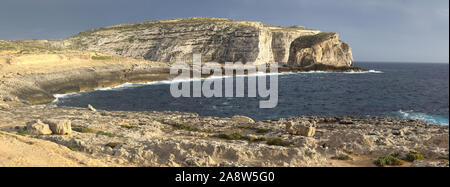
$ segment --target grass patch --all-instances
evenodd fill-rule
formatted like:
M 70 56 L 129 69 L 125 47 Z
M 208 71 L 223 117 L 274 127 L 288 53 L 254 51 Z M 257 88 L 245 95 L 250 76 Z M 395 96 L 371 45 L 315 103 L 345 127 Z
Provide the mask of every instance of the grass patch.
M 353 160 L 353 158 L 348 155 L 343 154 L 333 157 L 332 158 L 332 159 L 339 160 Z
M 288 146 L 291 144 L 287 142 L 282 140 L 281 138 L 273 138 L 275 139 L 271 139 L 267 140 L 267 144 L 269 145 L 284 146 Z
M 128 129 L 136 129 L 140 127 L 136 125 L 125 124 L 122 124 L 121 126 L 120 124 L 120 127 Z
M 251 142 L 256 142 L 267 141 L 267 138 L 265 137 L 256 137 L 247 136 L 243 137 L 243 138 Z
M 239 140 L 243 138 L 242 134 L 237 132 L 238 133 L 226 134 L 219 134 L 219 138 L 230 140 Z
M 416 160 L 422 160 L 426 158 L 421 154 L 417 152 L 412 151 L 410 152 L 406 155 L 406 160 L 410 162 L 414 162 Z
M 110 137 L 118 137 L 118 135 L 108 132 L 103 131 L 99 131 L 95 134 L 100 135 L 102 135 Z
M 78 126 L 74 126 L 73 128 L 72 126 L 72 130 L 77 132 L 84 133 L 94 133 L 95 131 L 95 130 L 90 128 Z
M 399 166 L 404 164 L 404 161 L 398 158 L 393 156 L 394 155 L 387 155 L 389 156 L 379 157 L 374 163 L 375 165 L 381 167 L 388 166 L 386 165 L 395 166 Z
M 253 127 L 255 125 L 251 124 L 247 124 L 240 126 L 240 128 L 247 129 L 249 129 Z
M 259 133 L 267 133 L 269 130 L 266 128 L 259 128 L 259 130 L 258 128 L 256 132 Z
M 22 136 L 26 136 L 31 134 L 27 131 L 26 127 L 20 128 L 19 126 L 18 129 L 17 134 Z
M 201 129 L 197 127 L 190 125 L 175 123 L 177 124 L 169 124 L 175 128 L 180 129 L 178 130 L 194 131 L 204 133 L 212 133 L 212 131 L 207 129 Z
M 66 147 L 73 151 L 79 152 L 81 150 L 77 147 L 73 146 L 68 146 Z
M 119 146 L 123 144 L 119 142 L 110 142 L 108 143 L 104 146 L 109 147 L 110 147 L 114 149 L 114 148 Z
M 110 60 L 113 58 L 110 56 L 92 56 L 91 59 L 94 60 Z
M 245 136 L 238 132 L 230 134 L 219 134 L 218 137 L 223 139 L 230 140 L 246 140 L 252 142 L 256 142 L 267 141 L 267 138 L 265 137 L 259 137 Z
M 343 153 L 344 152 L 347 154 L 353 154 L 354 152 L 354 150 L 350 149 L 343 149 Z

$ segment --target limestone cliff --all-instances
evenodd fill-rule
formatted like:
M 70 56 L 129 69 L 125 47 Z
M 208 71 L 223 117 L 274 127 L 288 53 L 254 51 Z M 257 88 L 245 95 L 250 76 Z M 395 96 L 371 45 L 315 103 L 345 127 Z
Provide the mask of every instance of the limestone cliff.
M 188 18 L 179 19 L 143 22 L 111 26 L 87 31 L 60 41 L 54 41 L 53 46 L 64 47 L 102 52 L 125 57 L 129 57 L 161 62 L 170 62 L 181 61 L 192 62 L 192 53 L 202 53 L 202 62 L 243 62 L 266 63 L 277 62 L 281 64 L 287 64 L 303 66 L 314 63 L 322 63 L 335 66 L 351 66 L 353 61 L 350 47 L 337 39 L 337 34 L 322 33 L 317 30 L 308 29 L 300 26 L 286 27 L 273 26 L 251 21 L 237 21 L 220 18 Z
M 312 65 L 321 64 L 335 66 L 340 66 L 347 67 L 352 66 L 353 62 L 352 52 L 350 46 L 343 42 L 338 39 L 338 34 L 334 33 L 318 33 L 320 34 L 309 36 L 303 36 L 298 38 L 292 42 L 290 49 L 288 64 L 294 66 L 306 67 Z
M 238 61 L 247 62 L 260 62 L 269 63 L 275 61 L 279 63 L 287 63 L 289 55 L 289 48 L 292 41 L 301 36 L 315 35 L 321 31 L 308 29 L 299 26 L 293 27 L 281 27 L 269 25 L 265 25 L 259 22 L 243 21 L 235 21 L 227 19 L 215 18 L 188 18 L 169 20 L 144 22 L 111 26 L 92 30 L 80 33 L 61 41 L 54 42 L 55 45 L 86 50 L 98 51 L 125 57 L 142 58 L 149 60 L 163 62 L 174 62 L 178 60 L 192 61 L 192 53 L 201 53 L 204 62 L 212 61 L 217 62 L 234 62 Z

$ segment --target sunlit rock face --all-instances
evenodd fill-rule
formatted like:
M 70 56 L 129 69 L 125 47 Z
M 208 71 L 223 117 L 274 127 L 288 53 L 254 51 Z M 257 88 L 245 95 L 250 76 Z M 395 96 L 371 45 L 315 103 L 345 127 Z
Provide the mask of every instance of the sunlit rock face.
M 299 37 L 293 41 L 290 47 L 290 53 L 289 57 L 288 64 L 292 66 L 296 66 L 305 67 L 313 65 L 320 64 L 335 66 L 342 66 L 347 67 L 352 66 L 353 62 L 353 58 L 351 48 L 349 45 L 341 41 L 337 33 L 318 33 L 320 34 Z
M 281 27 L 263 24 L 259 22 L 245 21 L 235 21 L 227 19 L 215 18 L 189 18 L 185 19 L 179 19 L 159 21 L 153 21 L 112 26 L 86 31 L 60 41 L 55 41 L 54 45 L 87 50 L 98 51 L 118 55 L 125 57 L 140 58 L 154 61 L 167 62 L 174 62 L 183 60 L 188 62 L 192 62 L 192 53 L 198 53 L 202 54 L 202 62 L 235 62 L 239 61 L 243 62 L 266 63 L 276 62 L 286 64 L 288 61 L 291 43 L 296 39 L 303 36 L 310 36 L 320 33 L 320 31 L 308 29 L 299 26 L 287 27 Z

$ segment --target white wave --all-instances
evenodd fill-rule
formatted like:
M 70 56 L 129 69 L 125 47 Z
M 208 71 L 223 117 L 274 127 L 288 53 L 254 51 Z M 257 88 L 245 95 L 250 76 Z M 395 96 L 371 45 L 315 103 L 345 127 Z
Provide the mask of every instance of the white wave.
M 352 71 L 348 72 L 344 72 L 342 73 L 353 74 L 360 74 L 369 73 L 373 73 L 380 74 L 385 72 L 374 70 L 367 70 L 369 71 L 357 72 Z
M 399 116 L 406 119 L 416 119 L 428 122 L 428 123 L 442 125 L 449 125 L 449 119 L 444 117 L 432 115 L 427 115 L 429 114 L 415 112 L 411 110 L 409 111 L 403 111 L 402 110 L 398 111 Z
M 362 74 L 371 73 L 375 73 L 380 74 L 378 73 L 383 73 L 385 72 L 374 70 L 367 70 L 369 71 L 364 71 L 360 72 L 356 71 L 342 72 L 332 72 L 318 71 L 314 71 L 300 72 L 296 73 L 299 74 L 313 74 L 318 73 L 323 74 L 321 73 L 337 74 L 341 73 L 346 74 Z
M 306 74 L 321 73 L 335 73 L 337 72 L 332 72 L 318 71 L 308 71 L 306 72 L 298 72 L 298 74 Z

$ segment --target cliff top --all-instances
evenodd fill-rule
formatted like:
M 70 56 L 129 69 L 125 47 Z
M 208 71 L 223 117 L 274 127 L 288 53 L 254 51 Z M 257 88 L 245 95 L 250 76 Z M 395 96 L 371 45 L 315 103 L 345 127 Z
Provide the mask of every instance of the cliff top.
M 314 29 L 309 29 L 305 27 L 295 25 L 290 27 L 286 27 L 267 24 L 262 24 L 262 22 L 254 21 L 250 21 L 234 20 L 226 18 L 199 17 L 192 17 L 188 18 L 182 18 L 163 20 L 155 20 L 140 22 L 121 24 L 109 26 L 92 29 L 82 32 L 68 38 L 88 36 L 94 32 L 114 30 L 120 30 L 121 32 L 128 31 L 134 31 L 147 29 L 147 28 L 156 26 L 167 29 L 167 26 L 171 25 L 175 25 L 182 26 L 186 24 L 233 24 L 245 26 L 256 27 L 264 27 L 268 28 L 272 30 L 289 31 L 297 31 L 312 30 Z
M 321 32 L 316 35 L 304 36 L 297 39 L 293 42 L 293 45 L 296 45 L 304 47 L 312 46 L 316 44 L 320 43 L 326 40 L 333 39 L 338 39 L 338 34 L 334 32 Z

